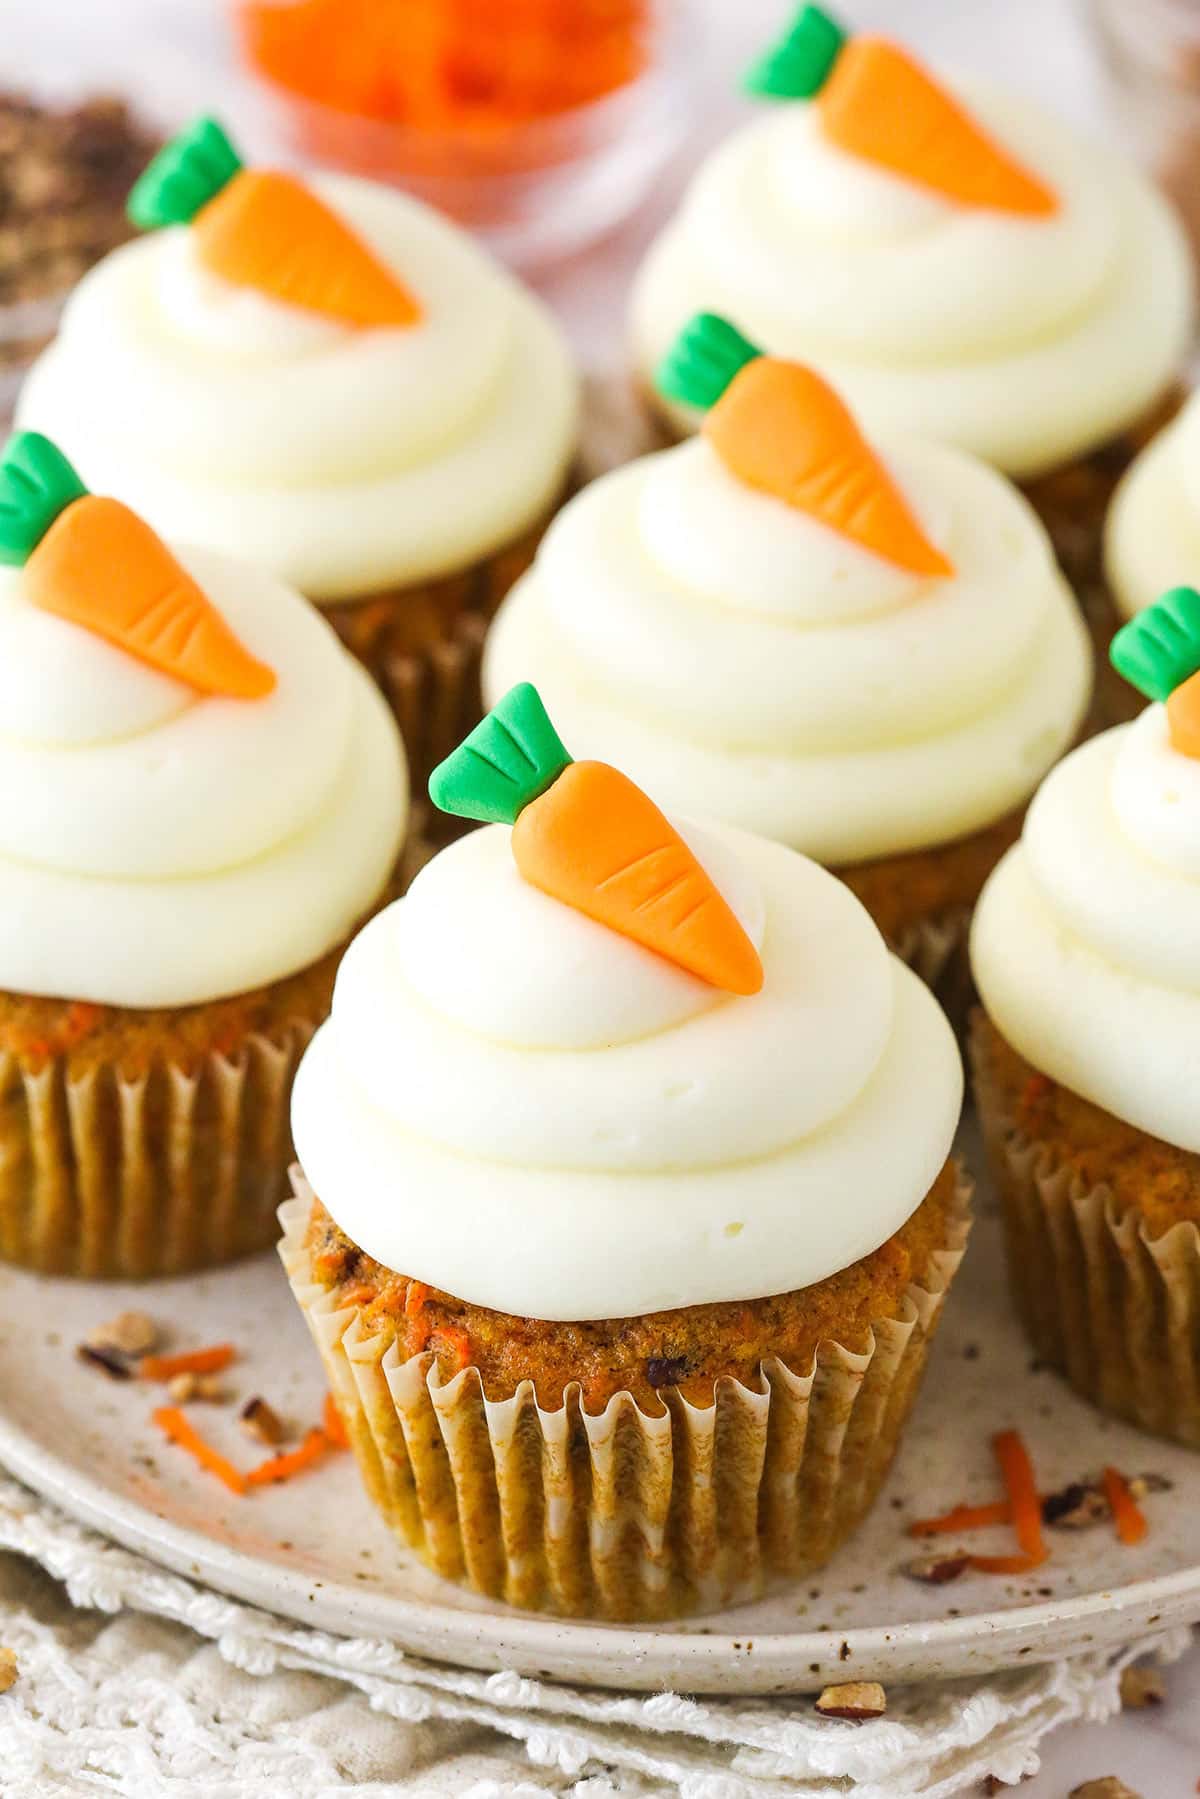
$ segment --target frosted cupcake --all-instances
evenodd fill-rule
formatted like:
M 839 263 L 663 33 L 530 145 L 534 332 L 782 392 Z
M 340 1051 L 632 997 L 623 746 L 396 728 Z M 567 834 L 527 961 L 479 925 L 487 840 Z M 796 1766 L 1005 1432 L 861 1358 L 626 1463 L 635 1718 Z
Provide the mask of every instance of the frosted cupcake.
M 1200 404 L 1194 396 L 1175 419 L 1144 449 L 1118 486 L 1107 518 L 1105 536 L 1105 563 L 1109 589 L 1115 602 L 1114 627 L 1150 605 L 1183 573 L 1200 575 L 1200 485 L 1195 474 L 1200 451 Z
M 406 826 L 407 774 L 398 734 L 381 695 L 314 611 L 275 578 L 208 551 L 173 551 L 124 504 L 89 494 L 69 463 L 46 438 L 23 433 L 9 443 L 0 470 L 0 952 L 0 1258 L 49 1272 L 137 1278 L 211 1264 L 269 1244 L 291 1153 L 287 1106 L 299 1053 L 328 1011 L 339 947 L 388 887 Z
M 90 481 L 138 508 L 165 536 L 256 561 L 319 603 L 349 648 L 371 669 L 396 709 L 415 765 L 429 767 L 477 716 L 478 647 L 486 619 L 530 552 L 566 484 L 576 434 L 577 386 L 561 334 L 540 303 L 441 217 L 396 190 L 353 179 L 245 169 L 221 128 L 203 120 L 160 154 L 130 196 L 131 214 L 150 234 L 110 256 L 84 279 L 63 314 L 60 336 L 33 368 L 20 399 L 19 422 L 53 435 Z
M 722 312 L 772 352 L 801 358 L 818 369 L 875 428 L 941 439 L 981 457 L 1023 483 L 1048 524 L 1072 582 L 1097 580 L 1097 533 L 1114 479 L 1152 429 L 1175 406 L 1192 324 L 1192 275 L 1183 232 L 1161 195 L 1107 144 L 1087 141 L 1031 102 L 972 79 L 945 85 L 897 45 L 847 32 L 819 8 L 805 6 L 788 34 L 749 73 L 750 90 L 778 104 L 723 144 L 697 174 L 680 211 L 651 249 L 633 291 L 631 325 L 637 365 L 653 402 L 675 433 L 695 427 L 694 411 L 653 397 L 653 372 L 686 319 L 700 308 Z
M 729 1601 L 824 1560 L 870 1507 L 894 1450 L 966 1232 L 966 1192 L 949 1158 L 962 1092 L 954 1037 L 930 992 L 893 957 L 853 895 L 813 863 L 767 841 L 711 824 L 672 823 L 625 777 L 601 762 L 571 763 L 531 687 L 509 694 L 430 783 L 437 804 L 492 824 L 445 849 L 353 943 L 339 974 L 332 1017 L 304 1056 L 292 1116 L 303 1176 L 284 1212 L 283 1258 L 349 1428 L 367 1485 L 392 1524 L 438 1572 L 520 1605 L 602 1618 L 657 1617 Z
M 1086 743 L 1054 770 L 1029 809 L 1022 840 L 999 867 L 981 897 L 972 935 L 972 962 L 985 1012 L 974 1032 L 976 1095 L 1008 1222 L 1012 1287 L 1038 1354 L 1099 1406 L 1160 1433 L 1200 1447 L 1200 1118 L 1196 1077 L 1200 1014 L 1200 593 L 1175 589 L 1119 633 L 1112 647 L 1115 663 L 1154 703 L 1135 720 Z
M 808 367 L 761 355 L 726 322 L 704 314 L 683 333 L 660 373 L 665 390 L 707 410 L 701 435 L 595 481 L 566 507 L 498 616 L 485 653 L 485 696 L 493 701 L 521 676 L 532 679 L 583 754 L 603 749 L 668 809 L 701 812 L 784 843 L 832 867 L 853 888 L 895 949 L 933 981 L 949 967 L 984 878 L 1019 832 L 1022 808 L 1040 778 L 1075 738 L 1088 701 L 1092 661 L 1086 633 L 1036 514 L 1002 475 L 958 450 L 881 430 L 869 443 L 836 394 Z

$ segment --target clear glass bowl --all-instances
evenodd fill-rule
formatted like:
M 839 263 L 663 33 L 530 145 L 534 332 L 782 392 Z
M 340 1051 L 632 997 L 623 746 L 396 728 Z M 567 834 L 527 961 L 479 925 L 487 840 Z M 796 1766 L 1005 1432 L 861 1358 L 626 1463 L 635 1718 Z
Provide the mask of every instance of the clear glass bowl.
M 252 71 L 272 109 L 280 137 L 301 157 L 406 188 L 472 230 L 506 261 L 523 266 L 544 263 L 580 249 L 626 219 L 648 195 L 686 133 L 698 59 L 685 0 L 668 0 L 652 8 L 643 71 L 632 81 L 585 105 L 504 126 L 428 129 L 345 112 L 311 100 Z

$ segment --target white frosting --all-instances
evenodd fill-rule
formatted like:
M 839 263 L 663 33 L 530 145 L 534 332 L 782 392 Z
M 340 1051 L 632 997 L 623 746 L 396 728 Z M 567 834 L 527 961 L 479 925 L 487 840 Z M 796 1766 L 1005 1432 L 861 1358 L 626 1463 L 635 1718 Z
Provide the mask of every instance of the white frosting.
M 706 440 L 697 439 L 626 466 L 588 487 L 560 513 L 529 572 L 503 606 L 485 649 L 485 689 L 490 704 L 519 679 L 535 683 L 573 755 L 608 755 L 667 806 L 695 809 L 779 840 L 830 864 L 843 864 L 948 841 L 993 822 L 1025 799 L 1076 734 L 1091 686 L 1091 648 L 1042 528 L 1022 497 L 996 472 L 946 447 L 888 438 L 879 447 L 923 528 L 955 564 L 952 578 L 922 578 L 886 562 L 780 500 L 749 489 L 730 474 Z
M 1028 217 L 963 206 L 841 150 L 823 138 L 816 107 L 798 102 L 773 109 L 728 140 L 700 170 L 678 215 L 653 247 L 634 285 L 632 327 L 637 361 L 648 380 L 681 326 L 699 309 L 721 312 L 772 352 L 809 362 L 828 376 L 861 414 L 877 423 L 958 444 L 1017 476 L 1032 476 L 1101 442 L 1141 414 L 1182 366 L 1190 336 L 1193 301 L 1189 254 L 1177 220 L 1149 182 L 1101 145 L 1083 140 L 1032 105 L 972 81 L 956 86 L 984 127 L 1053 188 L 1061 204 L 1055 215 Z M 681 408 L 676 419 L 685 428 L 696 420 Z
M 1122 613 L 1128 617 L 1150 605 L 1168 589 L 1181 584 L 1200 585 L 1200 407 L 1194 397 L 1176 419 L 1155 437 L 1127 471 L 1113 497 L 1105 527 L 1105 560 L 1109 586 Z
M 888 951 L 850 892 L 809 861 L 739 832 L 679 826 L 761 950 L 766 981 L 753 999 L 732 998 L 529 886 L 516 872 L 506 827 L 481 829 L 439 854 L 402 899 L 373 920 L 350 947 L 339 973 L 332 1018 L 307 1051 L 295 1085 L 292 1130 L 308 1179 L 346 1234 L 378 1261 L 477 1304 L 548 1320 L 612 1317 L 791 1290 L 819 1280 L 870 1252 L 903 1224 L 924 1197 L 948 1154 L 961 1103 L 961 1069 L 951 1031 L 932 996 Z
M 1004 1036 L 1035 1067 L 1116 1116 L 1183 1149 L 1200 1152 L 1200 1112 L 1195 1099 L 1196 1046 L 1200 1039 L 1200 764 L 1170 748 L 1164 707 L 1154 705 L 1135 721 L 1085 743 L 1053 771 L 1029 809 L 1023 837 L 989 880 L 976 911 L 971 943 L 972 966 L 986 1009 Z
M 545 309 L 448 222 L 394 190 L 343 177 L 321 176 L 313 186 L 403 278 L 424 309 L 420 323 L 408 328 L 362 331 L 230 285 L 201 267 L 185 227 L 154 233 L 113 253 L 83 279 L 64 311 L 59 337 L 32 369 L 20 398 L 19 423 L 55 438 L 93 490 L 114 494 L 144 514 L 164 535 L 258 561 L 317 600 L 333 600 L 459 570 L 519 535 L 549 507 L 566 477 L 576 431 L 577 391 L 565 344 Z
M 274 578 L 203 551 L 178 551 L 181 560 L 246 647 L 276 673 L 275 691 L 255 701 L 206 697 L 92 634 L 29 603 L 20 569 L 0 568 L 0 778 L 7 800 L 0 812 L 0 987 L 13 991 L 140 1007 L 187 1005 L 251 989 L 306 967 L 342 941 L 378 897 L 397 857 L 407 814 L 407 773 L 398 734 L 381 696 L 317 613 Z

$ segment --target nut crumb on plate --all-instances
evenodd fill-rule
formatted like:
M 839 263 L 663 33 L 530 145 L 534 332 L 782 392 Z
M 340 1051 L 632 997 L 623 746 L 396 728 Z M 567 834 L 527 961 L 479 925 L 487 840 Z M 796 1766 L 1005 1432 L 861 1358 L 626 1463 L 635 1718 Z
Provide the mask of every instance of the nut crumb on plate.
M 85 1340 L 89 1349 L 110 1350 L 128 1358 L 136 1358 L 149 1353 L 157 1347 L 161 1334 L 157 1325 L 149 1315 L 141 1312 L 129 1310 L 92 1330 Z
M 858 1721 L 881 1718 L 886 1712 L 886 1694 L 882 1685 L 876 1682 L 849 1682 L 826 1687 L 815 1702 L 815 1709 L 823 1716 Z
M 1143 1799 L 1143 1796 L 1127 1786 L 1118 1777 L 1110 1775 L 1087 1781 L 1071 1790 L 1068 1799 Z
M 264 1399 L 256 1395 L 246 1402 L 241 1411 L 239 1420 L 245 1432 L 270 1447 L 276 1447 L 283 1442 L 287 1434 L 286 1428 L 276 1413 Z
M 18 1675 L 18 1665 L 16 1653 L 10 1648 L 0 1646 L 0 1694 L 7 1692 L 16 1682 Z
M 1161 1670 L 1153 1666 L 1129 1666 L 1122 1671 L 1120 1679 L 1120 1698 L 1123 1709 L 1138 1710 L 1163 1704 L 1166 1698 L 1166 1684 Z

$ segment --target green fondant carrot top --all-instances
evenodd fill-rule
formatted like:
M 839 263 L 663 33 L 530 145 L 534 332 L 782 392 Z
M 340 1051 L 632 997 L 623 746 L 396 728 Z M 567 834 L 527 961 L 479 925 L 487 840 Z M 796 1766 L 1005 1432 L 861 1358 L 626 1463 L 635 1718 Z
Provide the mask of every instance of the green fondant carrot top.
M 1163 594 L 1158 601 L 1122 626 L 1111 641 L 1110 658 L 1117 671 L 1150 700 L 1165 702 L 1172 745 L 1188 757 L 1200 758 L 1200 591 L 1181 585 Z

